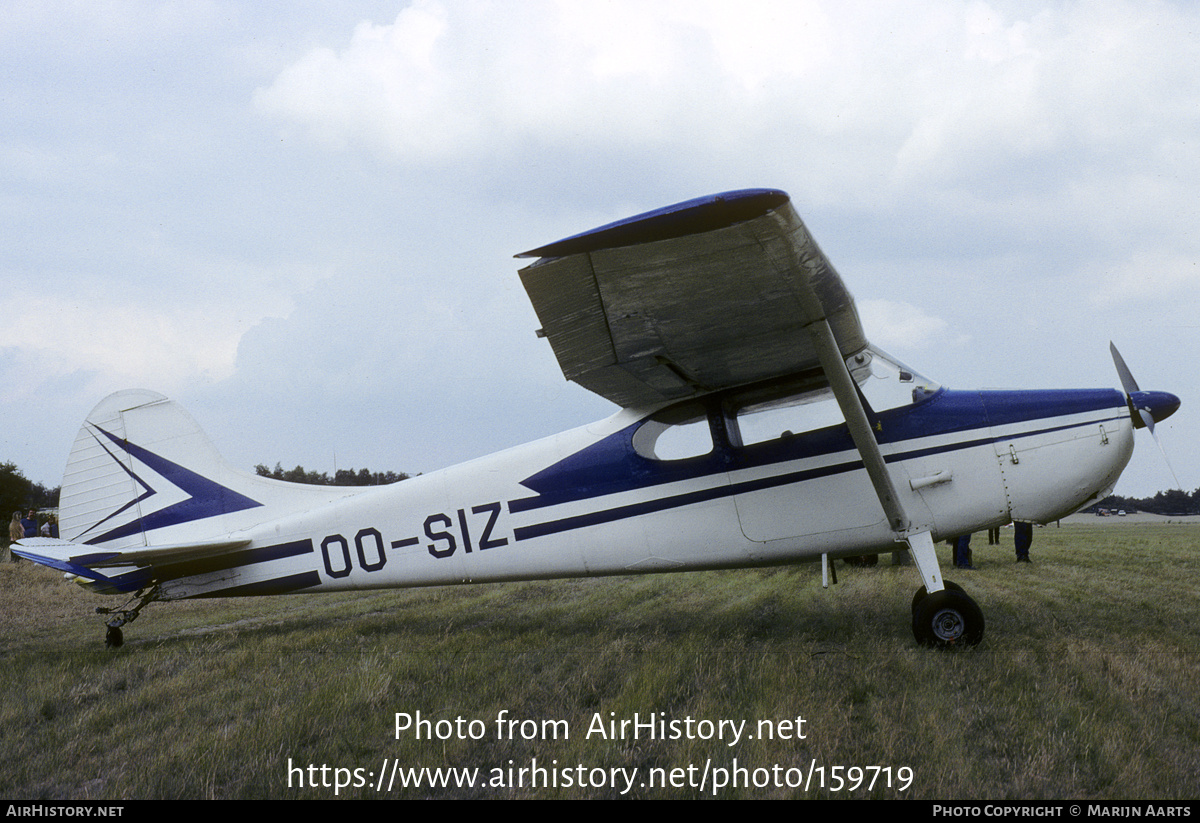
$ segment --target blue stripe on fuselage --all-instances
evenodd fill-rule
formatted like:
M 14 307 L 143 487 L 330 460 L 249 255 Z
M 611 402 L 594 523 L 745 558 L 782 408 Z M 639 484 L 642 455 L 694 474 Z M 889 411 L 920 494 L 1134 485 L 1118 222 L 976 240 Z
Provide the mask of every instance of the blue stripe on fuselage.
M 633 436 L 646 417 L 521 481 L 538 495 L 509 501 L 509 511 L 514 513 L 718 474 L 845 452 L 855 448 L 845 424 L 740 448 L 717 442 L 709 455 L 665 462 L 644 457 L 633 448 Z M 973 431 L 976 436 L 944 445 L 894 452 L 886 457 L 887 463 L 993 443 L 995 428 L 1046 421 L 1023 432 L 1003 434 L 1004 440 L 1031 436 L 1083 424 L 1053 424 L 1057 418 L 1111 408 L 1113 421 L 1126 414 L 1124 397 L 1116 390 L 956 391 L 943 389 L 919 403 L 872 416 L 880 444 L 893 446 L 922 438 Z M 826 467 L 795 472 L 638 503 L 603 512 L 579 516 L 577 527 L 691 503 L 716 497 L 740 494 L 862 468 L 860 459 Z M 517 529 L 517 540 L 560 529 L 549 523 Z
M 308 571 L 281 577 L 190 596 L 186 599 L 233 597 L 272 595 L 292 593 L 316 586 L 321 582 L 319 573 L 315 571 Z
M 249 566 L 314 553 L 314 547 L 311 538 L 285 543 L 226 552 L 207 557 L 192 558 L 178 563 L 160 562 L 156 564 L 156 577 L 161 580 L 176 579 Z

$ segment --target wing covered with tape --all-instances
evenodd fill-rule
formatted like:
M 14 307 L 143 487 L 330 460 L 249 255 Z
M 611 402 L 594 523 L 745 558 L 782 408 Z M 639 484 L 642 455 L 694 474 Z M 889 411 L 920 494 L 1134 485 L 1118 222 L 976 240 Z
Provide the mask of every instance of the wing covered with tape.
M 753 189 L 703 197 L 614 223 L 517 255 L 540 258 L 519 273 L 565 377 L 622 406 L 650 405 L 801 372 L 820 365 L 807 326 L 827 317 L 843 356 L 855 354 L 867 345 L 852 297 L 782 191 Z

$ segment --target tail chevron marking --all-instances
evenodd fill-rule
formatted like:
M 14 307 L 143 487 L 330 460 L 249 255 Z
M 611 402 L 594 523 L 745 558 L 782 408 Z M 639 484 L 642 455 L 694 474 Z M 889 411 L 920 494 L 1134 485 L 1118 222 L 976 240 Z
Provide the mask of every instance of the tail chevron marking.
M 98 443 L 143 491 L 139 496 L 108 515 L 77 538 L 89 544 L 98 544 L 137 533 L 172 526 L 261 506 L 259 502 L 215 482 L 124 439 L 118 437 L 94 424 L 89 424 Z M 151 469 L 186 495 L 184 499 L 101 534 L 93 534 L 85 539 L 85 535 L 130 508 L 160 493 L 117 457 L 94 432 L 99 432 L 117 447 Z

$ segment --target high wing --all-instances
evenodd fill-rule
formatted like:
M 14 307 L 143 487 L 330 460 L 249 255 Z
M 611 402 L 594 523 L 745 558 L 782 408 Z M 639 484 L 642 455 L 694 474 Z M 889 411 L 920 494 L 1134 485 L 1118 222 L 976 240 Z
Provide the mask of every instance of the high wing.
M 868 346 L 852 297 L 781 190 L 750 189 L 698 198 L 608 225 L 517 255 L 541 258 L 519 273 L 566 378 L 623 406 L 646 406 L 819 368 L 828 383 L 897 541 L 908 542 L 929 593 L 943 588 L 928 523 L 914 522 L 889 472 L 846 361 Z
M 851 295 L 792 207 L 786 192 L 751 188 L 691 200 L 614 223 L 517 255 L 540 258 L 519 274 L 565 377 L 622 406 L 644 406 L 809 370 L 822 363 L 809 326 L 826 318 L 844 360 L 868 345 Z

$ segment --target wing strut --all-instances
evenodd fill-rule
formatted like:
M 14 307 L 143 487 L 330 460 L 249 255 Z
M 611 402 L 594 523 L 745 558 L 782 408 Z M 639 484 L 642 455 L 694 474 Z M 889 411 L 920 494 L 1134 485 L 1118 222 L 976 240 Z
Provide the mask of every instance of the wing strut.
M 944 588 L 929 528 L 915 530 L 892 481 L 859 395 L 827 318 L 822 317 L 810 323 L 808 327 L 823 370 L 846 421 L 852 438 L 859 452 L 882 507 L 897 540 L 907 542 L 923 579 L 927 592 L 931 593 Z

